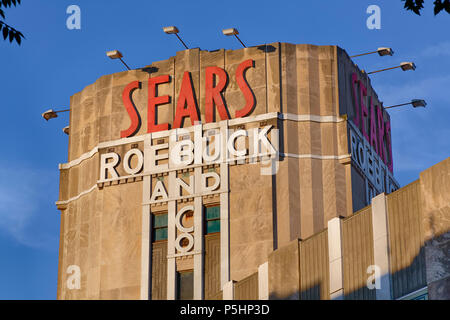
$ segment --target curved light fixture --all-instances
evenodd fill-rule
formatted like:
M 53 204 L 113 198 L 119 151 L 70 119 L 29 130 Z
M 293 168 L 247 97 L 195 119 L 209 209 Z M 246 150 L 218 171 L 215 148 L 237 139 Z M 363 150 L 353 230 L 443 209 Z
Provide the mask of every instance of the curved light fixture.
M 67 112 L 71 110 L 69 109 L 57 111 L 52 110 L 54 109 L 50 109 L 42 113 L 42 117 L 47 121 L 54 118 L 56 118 L 59 116 L 56 114 L 63 112 Z
M 65 134 L 69 135 L 70 131 L 70 127 L 68 126 L 64 127 L 62 130 Z
M 246 46 L 241 40 L 238 36 L 239 33 L 237 29 L 235 28 L 228 28 L 230 29 L 226 29 L 222 30 L 223 35 L 230 36 L 235 36 L 237 40 L 241 43 L 244 48 L 248 48 Z
M 106 52 L 106 54 L 109 58 L 114 60 L 115 59 L 119 59 L 125 66 L 128 70 L 131 70 L 129 66 L 124 62 L 122 53 L 118 50 L 112 50 L 114 51 L 110 51 Z

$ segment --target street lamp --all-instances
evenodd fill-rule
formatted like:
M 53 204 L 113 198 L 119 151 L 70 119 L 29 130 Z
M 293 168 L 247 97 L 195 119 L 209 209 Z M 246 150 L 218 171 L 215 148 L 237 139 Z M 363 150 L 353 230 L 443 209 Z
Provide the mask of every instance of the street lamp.
M 190 49 L 188 47 L 180 37 L 178 34 L 179 32 L 178 28 L 175 26 L 169 26 L 167 27 L 163 27 L 163 31 L 167 34 L 175 34 L 179 40 L 183 45 L 186 49 Z
M 57 113 L 66 112 L 70 111 L 70 109 L 63 110 L 57 111 L 52 110 L 54 109 L 50 109 L 42 113 L 42 117 L 47 121 L 53 118 L 57 118 L 58 117 Z
M 402 106 L 411 104 L 414 108 L 421 107 L 426 107 L 427 104 L 425 100 L 421 99 L 412 99 L 411 102 L 395 105 L 383 108 L 386 109 L 393 108 Z
M 367 55 L 377 53 L 381 56 L 385 56 L 387 55 L 391 56 L 395 53 L 394 52 L 392 48 L 385 47 L 381 47 L 374 51 L 366 53 L 359 54 L 351 56 L 349 57 L 352 58 Z
M 246 46 L 237 35 L 239 34 L 238 30 L 235 28 L 228 28 L 230 29 L 226 29 L 222 30 L 223 35 L 229 36 L 233 36 L 233 34 L 240 43 L 241 43 L 244 48 L 248 48 Z
M 404 71 L 412 70 L 413 72 L 416 68 L 416 65 L 412 62 L 403 62 L 398 66 L 392 67 L 383 69 L 370 72 L 366 73 L 368 74 L 372 74 L 393 69 L 400 68 Z
M 124 62 L 122 58 L 123 56 L 121 52 L 117 50 L 112 50 L 114 51 L 108 51 L 106 54 L 109 58 L 114 60 L 115 59 L 119 59 L 125 66 L 128 70 L 131 70 L 128 65 Z
M 69 135 L 70 131 L 70 127 L 68 126 L 64 127 L 62 130 L 65 134 Z

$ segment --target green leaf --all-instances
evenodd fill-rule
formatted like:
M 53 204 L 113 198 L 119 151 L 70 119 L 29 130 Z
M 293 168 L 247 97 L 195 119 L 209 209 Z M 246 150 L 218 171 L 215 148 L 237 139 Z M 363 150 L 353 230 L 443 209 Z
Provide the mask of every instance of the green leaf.
M 445 0 L 443 6 L 444 4 L 444 8 L 447 13 L 450 13 L 450 0 Z
M 3 5 L 5 7 L 11 7 L 12 5 L 16 6 L 22 2 L 19 0 L 1 0 L 0 5 L 1 6 Z
M 4 40 L 6 40 L 8 35 L 8 29 L 5 25 L 2 32 L 3 34 Z
M 420 15 L 420 10 L 424 8 L 423 7 L 424 0 L 401 0 L 405 2 L 404 7 L 405 8 L 412 11 L 418 15 Z
M 414 8 L 414 4 L 413 0 L 401 0 L 405 2 L 404 7 L 405 8 L 408 10 L 412 10 L 413 6 Z
M 444 8 L 443 4 L 441 0 L 435 0 L 434 5 L 434 15 L 436 15 Z
M 18 44 L 21 45 L 21 38 L 19 34 L 20 33 L 15 33 L 15 39 Z
M 4 20 L 5 18 L 5 16 L 3 10 L 0 9 L 0 17 L 1 15 Z
M 412 10 L 415 6 L 414 0 L 406 0 L 405 4 L 405 8 L 406 7 L 410 10 Z
M 15 34 L 14 30 L 10 30 L 9 33 L 9 41 L 12 42 L 14 38 Z

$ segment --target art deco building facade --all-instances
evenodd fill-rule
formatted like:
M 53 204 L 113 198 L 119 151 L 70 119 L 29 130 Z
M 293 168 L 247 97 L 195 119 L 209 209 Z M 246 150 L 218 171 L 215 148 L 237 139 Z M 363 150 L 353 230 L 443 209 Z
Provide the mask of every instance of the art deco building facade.
M 155 62 L 144 68 L 104 76 L 71 98 L 68 162 L 60 165 L 60 192 L 57 207 L 61 212 L 58 299 L 197 299 L 386 298 L 393 299 L 427 287 L 424 251 L 425 240 L 438 235 L 423 225 L 427 219 L 435 219 L 431 207 L 447 208 L 439 218 L 441 231 L 448 227 L 448 196 L 435 189 L 435 170 L 431 169 L 417 182 L 401 190 L 394 178 L 389 116 L 370 84 L 370 79 L 354 64 L 343 50 L 338 47 L 273 43 L 239 50 L 203 51 L 199 49 L 183 50 L 167 60 Z M 367 268 L 374 265 L 381 269 L 382 290 L 369 290 L 366 285 Z M 81 280 L 78 289 L 69 288 L 74 265 L 78 268 Z M 443 196 L 442 203 L 434 202 L 414 202 L 435 195 Z M 438 166 L 448 175 L 447 161 Z M 399 274 L 405 269 L 413 271 L 404 276 Z M 433 195 L 429 195 L 428 184 L 433 187 Z M 410 287 L 401 285 L 402 281 L 412 283 Z

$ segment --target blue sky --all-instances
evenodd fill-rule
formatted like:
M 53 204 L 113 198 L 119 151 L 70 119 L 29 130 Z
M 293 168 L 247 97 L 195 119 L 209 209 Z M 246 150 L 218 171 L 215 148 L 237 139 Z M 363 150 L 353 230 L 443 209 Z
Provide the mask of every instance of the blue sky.
M 122 71 L 122 64 L 106 58 L 105 51 L 119 48 L 132 68 L 142 67 L 156 61 L 166 59 L 183 49 L 176 38 L 162 33 L 162 26 L 175 25 L 181 30 L 180 34 L 189 46 L 210 50 L 221 48 L 235 49 L 240 46 L 236 40 L 222 35 L 220 30 L 231 27 L 238 27 L 242 39 L 248 46 L 274 42 L 307 43 L 322 45 L 338 45 L 351 54 L 371 51 L 381 46 L 394 47 L 395 56 L 382 58 L 375 55 L 361 57 L 355 60 L 361 68 L 368 71 L 396 65 L 403 61 L 414 61 L 419 68 L 414 72 L 389 71 L 372 76 L 372 83 L 380 98 L 387 105 L 406 102 L 413 98 L 425 98 L 428 103 L 428 109 L 398 108 L 391 111 L 395 176 L 402 186 L 417 179 L 420 172 L 450 155 L 450 58 L 450 39 L 447 35 L 450 25 L 450 15 L 444 12 L 434 18 L 432 11 L 432 0 L 427 0 L 421 17 L 405 11 L 400 0 L 290 1 L 239 1 L 229 0 L 224 3 L 212 1 L 172 1 L 50 0 L 22 0 L 22 6 L 5 10 L 7 23 L 22 31 L 26 38 L 21 47 L 0 40 L 0 106 L 2 113 L 0 120 L 1 147 L 0 160 L 0 299 L 55 299 L 56 292 L 60 217 L 54 203 L 57 199 L 59 179 L 58 164 L 66 162 L 68 138 L 61 129 L 68 124 L 68 114 L 61 114 L 59 118 L 45 123 L 39 114 L 48 109 L 62 109 L 69 106 L 70 96 L 92 83 L 102 75 Z M 66 25 L 66 8 L 74 3 L 81 8 L 81 30 L 67 30 Z M 381 7 L 381 30 L 370 30 L 366 27 L 367 7 L 373 4 Z

